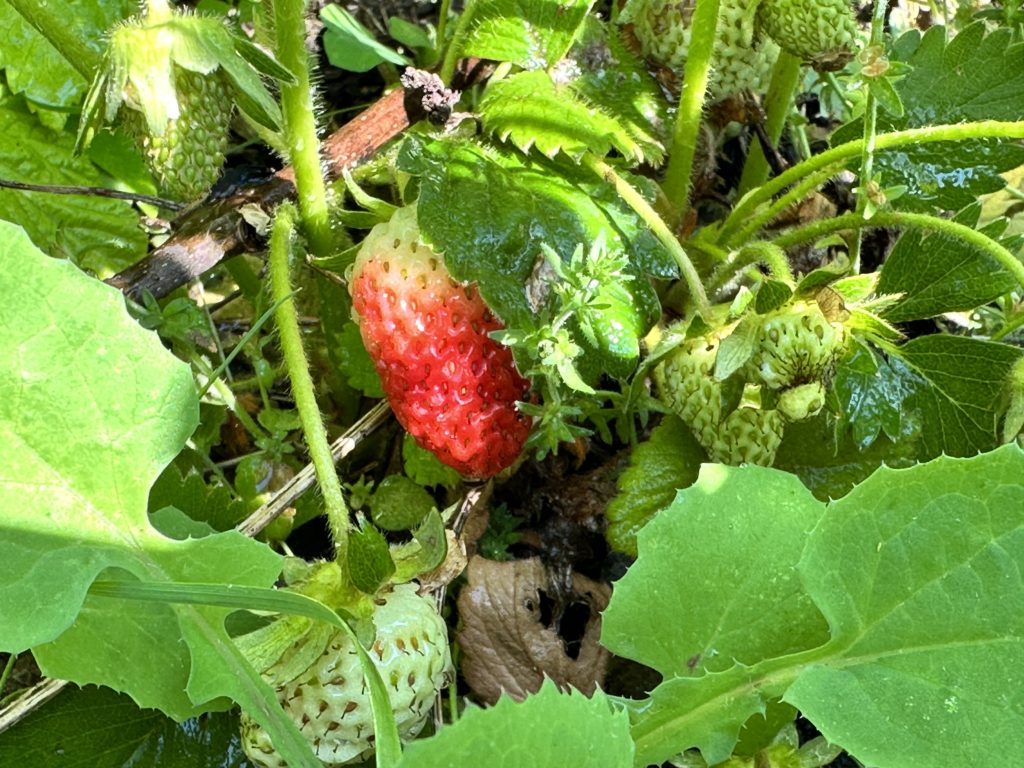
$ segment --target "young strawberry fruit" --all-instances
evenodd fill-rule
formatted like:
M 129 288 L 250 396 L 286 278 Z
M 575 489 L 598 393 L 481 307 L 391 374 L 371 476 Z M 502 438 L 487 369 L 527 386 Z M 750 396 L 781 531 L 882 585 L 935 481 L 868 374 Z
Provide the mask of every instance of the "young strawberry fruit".
M 803 384 L 825 381 L 830 378 L 836 363 L 845 349 L 848 335 L 842 323 L 829 321 L 816 301 L 799 301 L 767 314 L 761 320 L 757 346 L 747 366 L 750 380 L 758 379 L 772 389 L 785 389 Z
M 762 0 L 757 12 L 758 29 L 767 34 L 785 50 L 821 71 L 835 71 L 843 68 L 854 56 L 857 48 L 858 28 L 849 0 Z
M 743 406 L 730 413 L 720 425 L 718 432 L 708 449 L 709 456 L 714 461 L 735 466 L 741 464 L 756 464 L 762 466 L 771 466 L 781 443 L 785 425 L 783 417 L 776 411 Z
M 376 226 L 363 242 L 353 266 L 350 283 L 354 314 L 365 346 L 380 375 L 385 394 L 399 422 L 421 446 L 433 452 L 444 463 L 471 478 L 489 478 L 512 464 L 519 455 L 531 428 L 527 417 L 518 410 L 515 403 L 525 397 L 529 383 L 516 371 L 511 352 L 488 335 L 502 326 L 488 309 L 474 286 L 459 285 L 448 273 L 441 257 L 420 241 L 414 206 L 398 210 L 389 222 Z
M 700 443 L 708 448 L 716 437 L 722 417 L 722 386 L 714 378 L 715 363 L 719 347 L 719 339 L 714 335 L 688 340 L 671 353 L 656 369 L 654 375 L 661 400 L 689 426 Z
M 414 584 L 403 584 L 382 595 L 373 614 L 376 635 L 368 653 L 386 685 L 401 739 L 410 740 L 417 735 L 428 718 L 436 693 L 445 686 L 452 671 L 446 625 L 438 613 L 432 599 L 418 595 Z M 270 671 L 263 674 L 275 687 L 280 703 L 323 763 L 332 766 L 360 762 L 374 753 L 374 727 L 368 691 L 357 656 L 347 635 L 339 631 L 330 636 L 322 652 L 309 667 L 290 680 L 277 680 Z M 286 764 L 275 749 L 266 730 L 243 712 L 241 723 L 242 746 L 250 761 L 262 768 L 285 768 Z M 294 656 L 302 651 L 293 647 L 288 650 Z
M 754 41 L 754 11 L 757 0 L 721 0 L 709 87 L 711 98 L 719 99 L 747 90 L 762 91 L 766 88 L 773 63 L 778 54 L 778 47 L 770 40 Z M 669 68 L 681 77 L 693 38 L 691 23 L 697 0 L 628 0 L 619 16 L 619 22 L 631 24 L 644 56 L 654 63 Z

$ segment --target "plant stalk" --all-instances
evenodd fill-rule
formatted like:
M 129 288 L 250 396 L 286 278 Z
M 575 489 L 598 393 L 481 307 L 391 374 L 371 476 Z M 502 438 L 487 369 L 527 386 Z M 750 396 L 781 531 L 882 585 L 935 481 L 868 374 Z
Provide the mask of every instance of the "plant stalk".
M 718 239 L 719 244 L 726 245 L 732 241 L 738 229 L 748 221 L 760 205 L 764 204 L 792 184 L 799 182 L 815 172 L 830 170 L 836 172 L 846 165 L 849 160 L 862 154 L 864 143 L 863 138 L 837 146 L 807 159 L 768 181 L 760 187 L 754 190 L 735 207 L 721 228 Z M 876 137 L 876 152 L 908 145 L 985 138 L 1024 139 L 1024 122 L 996 121 L 978 121 L 965 123 L 930 126 L 882 134 Z
M 87 82 L 91 82 L 101 65 L 101 56 L 86 45 L 80 36 L 74 33 L 76 26 L 65 13 L 59 12 L 40 3 L 36 0 L 8 0 L 11 7 L 31 26 L 45 38 L 61 55 Z
M 719 0 L 703 0 L 696 4 L 692 21 L 692 36 L 687 58 L 681 94 L 673 130 L 672 147 L 663 188 L 673 213 L 670 223 L 674 229 L 683 219 L 689 206 L 693 166 L 700 130 L 703 106 L 709 80 L 715 45 L 720 4 Z
M 861 214 L 852 213 L 830 219 L 819 220 L 789 231 L 771 241 L 777 246 L 785 248 L 811 241 L 842 230 L 858 230 L 868 227 L 884 227 L 888 226 L 911 229 L 919 229 L 937 232 L 962 241 L 986 253 L 998 262 L 1024 287 L 1024 263 L 1005 247 L 983 233 L 957 222 L 931 215 L 903 212 L 879 212 L 866 221 Z
M 775 64 L 765 102 L 766 119 L 765 124 L 765 132 L 774 146 L 778 145 L 791 110 L 794 95 L 799 82 L 802 65 L 800 60 L 783 50 Z M 769 167 L 761 143 L 757 142 L 752 145 L 746 160 L 738 187 L 738 196 L 740 197 L 761 184 L 768 178 Z
M 284 138 L 290 160 L 294 169 L 298 204 L 302 227 L 313 255 L 322 258 L 332 255 L 336 249 L 336 238 L 331 226 L 317 130 L 311 83 L 309 54 L 305 46 L 306 27 L 305 22 L 306 0 L 272 0 L 277 55 L 279 60 L 295 77 L 294 84 L 281 84 L 281 99 L 284 122 Z
M 700 276 L 683 247 L 664 221 L 645 198 L 611 167 L 603 160 L 587 152 L 581 162 L 593 172 L 609 183 L 613 184 L 620 197 L 636 212 L 652 231 L 655 236 L 666 248 L 676 262 L 699 312 L 706 313 L 710 306 Z
M 344 563 L 350 526 L 348 511 L 334 464 L 330 446 L 316 399 L 314 386 L 302 342 L 300 329 L 291 293 L 289 262 L 293 243 L 296 212 L 292 203 L 284 203 L 279 207 L 272 226 L 269 253 L 269 269 L 273 302 L 277 305 L 276 316 L 280 341 L 304 435 L 322 494 L 338 559 Z

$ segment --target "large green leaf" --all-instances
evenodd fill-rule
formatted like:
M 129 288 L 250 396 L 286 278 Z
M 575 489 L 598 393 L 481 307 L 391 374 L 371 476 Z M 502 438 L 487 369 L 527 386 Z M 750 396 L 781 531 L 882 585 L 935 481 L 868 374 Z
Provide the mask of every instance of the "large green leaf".
M 155 334 L 142 330 L 128 316 L 121 293 L 84 275 L 68 261 L 50 259 L 35 248 L 21 229 L 0 221 L 0 359 L 0 381 L 0 639 L 6 652 L 31 648 L 44 674 L 81 683 L 98 683 L 129 694 L 142 706 L 158 708 L 178 720 L 233 699 L 286 738 L 280 746 L 297 765 L 306 765 L 309 752 L 293 724 L 283 716 L 272 691 L 250 667 L 227 636 L 222 623 L 228 609 L 129 601 L 87 594 L 96 577 L 161 583 L 194 582 L 271 587 L 280 569 L 280 558 L 268 548 L 233 531 L 218 534 L 171 508 L 161 511 L 159 530 L 151 524 L 146 511 L 149 487 L 186 441 L 197 422 L 198 402 L 190 370 L 166 351 Z
M 604 642 L 667 670 L 692 657 L 692 638 L 714 637 L 722 659 L 704 674 L 667 677 L 648 700 L 629 704 L 639 766 L 663 760 L 682 749 L 699 746 L 710 764 L 727 757 L 742 722 L 778 695 L 799 708 L 824 734 L 863 762 L 881 768 L 927 768 L 946 764 L 1001 768 L 1024 756 L 1024 610 L 1024 451 L 1008 446 L 970 459 L 941 458 L 906 470 L 880 469 L 844 498 L 824 506 L 784 472 L 752 468 L 706 467 L 697 485 L 686 491 L 640 534 L 640 557 L 616 590 L 606 615 Z M 746 562 L 734 562 L 740 551 L 761 566 L 755 577 Z M 824 615 L 832 638 L 819 646 Z M 728 537 L 756 543 L 735 547 Z M 741 635 L 744 618 L 750 637 Z
M 138 223 L 138 217 L 128 202 L 84 196 L 55 195 L 6 189 L 0 189 L 0 217 L 23 226 L 35 244 L 51 255 L 69 258 L 81 267 L 99 273 L 112 273 L 135 261 L 145 253 L 146 238 Z M 0 134 L 5 138 L 0 143 L 0 178 L 39 184 L 105 186 L 105 179 L 87 159 L 72 157 L 74 138 L 71 134 L 55 132 L 40 125 L 32 115 L 16 109 L 9 103 L 0 104 Z
M 1024 46 L 1014 43 L 1013 32 L 1005 27 L 987 34 L 984 23 L 970 25 L 948 40 L 944 27 L 933 27 L 922 37 L 912 31 L 896 42 L 892 58 L 909 64 L 911 71 L 894 84 L 906 110 L 901 119 L 880 114 L 879 132 L 977 120 L 1017 120 L 1024 111 Z M 877 153 L 874 163 L 883 185 L 906 185 L 908 191 L 894 202 L 897 207 L 920 210 L 959 210 L 973 203 L 979 195 L 997 190 L 1005 186 L 1000 174 L 1024 163 L 1024 148 L 1017 143 L 988 141 L 930 143 Z M 859 120 L 844 127 L 832 137 L 833 145 L 861 137 L 863 124 Z
M 542 244 L 546 243 L 567 260 L 579 244 L 589 245 L 604 231 L 609 249 L 624 247 L 637 271 L 664 277 L 676 275 L 676 266 L 632 210 L 625 206 L 611 186 L 578 170 L 562 168 L 557 174 L 548 166 L 516 153 L 502 153 L 470 142 L 427 140 L 414 135 L 407 138 L 399 156 L 399 167 L 420 177 L 418 221 L 425 238 L 444 255 L 448 268 L 458 280 L 476 282 L 489 306 L 509 324 L 529 327 L 532 313 L 524 287 L 535 266 Z M 636 280 L 629 287 L 634 292 L 647 289 L 646 281 Z
M 861 450 L 871 447 L 882 433 L 894 441 L 907 437 L 907 432 L 914 427 L 904 419 L 905 402 L 913 391 L 914 375 L 897 356 L 889 361 L 863 344 L 856 342 L 850 355 L 837 366 L 833 386 L 839 401 L 842 414 L 838 429 L 840 433 L 849 432 L 856 447 Z M 833 499 L 844 494 L 832 494 Z
M 568 766 L 586 766 L 590 768 L 622 768 L 632 763 L 633 745 L 629 736 L 629 723 L 625 712 L 616 710 L 601 690 L 589 699 L 579 693 L 561 694 L 549 679 L 538 692 L 519 704 L 504 696 L 494 707 L 485 710 L 470 706 L 455 723 L 429 739 L 414 741 L 407 746 L 398 768 L 448 768 L 452 766 L 486 766 L 490 768 L 564 768 Z
M 878 294 L 902 294 L 902 298 L 885 312 L 886 319 L 895 322 L 924 318 L 951 311 L 967 311 L 987 303 L 1009 292 L 1016 284 L 1014 277 L 998 262 L 959 239 L 954 239 L 936 232 L 908 231 L 901 236 L 887 258 L 880 274 L 877 290 Z M 955 221 L 976 228 L 981 211 L 981 203 L 975 203 L 959 213 Z M 1006 230 L 1007 221 L 1000 218 L 980 230 L 996 240 Z
M 954 765 L 996 768 L 1018 763 L 1024 756 L 1024 489 L 1024 454 L 1012 445 L 997 452 L 967 460 L 941 459 L 910 470 L 883 470 L 832 506 L 811 536 L 799 569 L 808 590 L 827 617 L 834 637 L 828 658 L 805 666 L 786 695 L 830 740 L 843 746 L 866 764 L 895 768 Z
M 14 93 L 22 93 L 31 101 L 41 106 L 63 110 L 74 106 L 90 84 L 40 33 L 31 26 L 4 0 L 0 0 L 0 27 L 4 32 L 0 39 L 0 69 L 4 70 L 7 85 Z M 85 44 L 97 52 L 101 52 L 105 41 L 104 33 L 118 21 L 138 11 L 138 3 L 134 0 L 78 0 L 73 3 L 52 3 L 52 13 L 59 13 L 63 22 Z M 38 0 L 44 7 L 48 0 Z
M 464 54 L 513 63 L 525 69 L 546 69 L 552 67 L 563 58 L 569 49 L 594 0 L 479 0 L 471 5 L 473 27 L 463 50 Z
M 93 768 L 241 768 L 246 764 L 240 744 L 237 717 L 224 713 L 213 713 L 178 724 L 157 710 L 141 710 L 129 697 L 115 693 L 111 689 L 91 687 L 80 689 L 71 687 L 63 691 L 56 699 L 16 724 L 0 738 L 0 766 L 30 765 L 34 768 L 65 768 L 71 764 L 88 765 Z

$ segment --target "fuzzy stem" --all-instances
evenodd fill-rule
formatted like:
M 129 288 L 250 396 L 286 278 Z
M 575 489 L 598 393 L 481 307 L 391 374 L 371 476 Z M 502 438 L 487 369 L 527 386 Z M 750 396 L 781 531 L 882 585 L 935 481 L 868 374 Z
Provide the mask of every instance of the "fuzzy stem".
M 473 20 L 474 13 L 478 4 L 477 0 L 468 0 L 456 23 L 451 40 L 446 50 L 439 76 L 446 85 L 450 85 L 459 56 Z M 443 45 L 443 40 L 439 40 L 439 45 Z
M 1024 287 L 1024 263 L 1002 245 L 986 235 L 972 228 L 954 221 L 927 214 L 919 214 L 903 212 L 879 212 L 866 221 L 861 214 L 853 213 L 830 219 L 819 220 L 789 231 L 771 241 L 782 249 L 807 242 L 811 242 L 824 236 L 843 230 L 858 230 L 868 227 L 894 227 L 934 231 L 962 241 L 989 255 L 1003 266 L 1017 281 L 1020 285 Z
M 294 84 L 281 84 L 281 100 L 284 119 L 284 135 L 289 157 L 294 169 L 298 204 L 302 227 L 314 255 L 324 259 L 336 251 L 336 239 L 331 227 L 317 131 L 309 67 L 309 55 L 306 49 L 305 0 L 272 0 L 277 55 L 279 60 L 295 77 Z
M 869 186 L 873 181 L 875 146 L 877 135 L 878 102 L 866 81 L 862 87 L 866 96 L 863 131 L 863 146 L 858 192 L 855 213 L 865 217 L 870 199 L 869 194 Z M 883 43 L 885 14 L 888 6 L 888 0 L 875 0 L 872 18 L 870 46 L 880 49 Z M 860 272 L 861 231 L 857 230 L 850 244 L 850 257 L 854 272 Z
M 754 264 L 761 263 L 767 266 L 772 276 L 785 282 L 791 286 L 795 283 L 792 271 L 785 253 L 781 247 L 774 243 L 765 241 L 754 241 L 747 244 L 733 255 L 727 263 L 723 263 L 709 281 L 709 290 L 713 292 L 719 290 L 742 271 Z
M 771 143 L 777 147 L 791 110 L 794 94 L 799 82 L 802 64 L 796 56 L 783 51 L 775 64 L 765 102 L 766 119 L 765 124 L 765 131 Z M 742 196 L 755 187 L 763 183 L 768 177 L 769 167 L 762 147 L 759 142 L 753 145 L 747 157 L 738 187 L 738 196 Z
M 432 54 L 430 64 L 434 65 L 440 57 L 444 47 L 445 36 L 447 32 L 448 18 L 451 8 L 451 0 L 441 0 L 439 11 L 438 22 L 436 29 L 435 50 Z
M 813 173 L 830 169 L 839 170 L 852 158 L 860 156 L 865 142 L 861 139 L 842 144 L 812 157 L 794 166 L 753 191 L 736 206 L 721 228 L 718 240 L 719 244 L 728 244 L 733 238 L 738 228 L 749 219 L 755 210 L 787 187 L 807 177 Z M 987 138 L 1024 139 L 1024 122 L 992 121 L 978 121 L 966 123 L 930 126 L 883 134 L 877 137 L 875 149 L 879 151 L 915 144 Z
M 687 253 L 664 221 L 642 195 L 603 160 L 588 152 L 580 162 L 607 182 L 613 184 L 620 197 L 636 212 L 652 231 L 655 236 L 666 248 L 676 262 L 699 312 L 706 313 L 710 306 L 701 279 Z
M 688 52 L 681 94 L 673 130 L 672 149 L 663 186 L 664 191 L 673 212 L 673 219 L 670 223 L 675 225 L 683 219 L 689 204 L 693 163 L 696 152 L 701 123 L 703 106 L 708 84 L 715 45 L 720 4 L 718 0 L 703 0 L 697 3 L 692 20 L 692 41 Z
M 63 13 L 59 13 L 35 0 L 9 0 L 9 4 L 23 19 L 46 39 L 60 54 L 87 82 L 91 82 L 101 65 L 101 56 L 86 45 L 80 36 L 74 34 L 75 24 Z
M 344 562 L 350 525 L 348 512 L 334 464 L 330 446 L 317 402 L 307 359 L 303 348 L 300 329 L 293 301 L 289 273 L 289 259 L 293 242 L 296 211 L 290 202 L 279 206 L 272 226 L 269 253 L 269 267 L 272 297 L 277 306 L 276 318 L 282 352 L 287 366 L 293 394 L 309 452 L 323 497 L 330 528 L 339 561 Z
M 771 222 L 785 210 L 798 204 L 814 190 L 818 188 L 834 174 L 830 169 L 810 175 L 787 191 L 765 209 L 752 217 L 748 221 L 731 240 L 736 243 L 745 243 L 752 235 Z

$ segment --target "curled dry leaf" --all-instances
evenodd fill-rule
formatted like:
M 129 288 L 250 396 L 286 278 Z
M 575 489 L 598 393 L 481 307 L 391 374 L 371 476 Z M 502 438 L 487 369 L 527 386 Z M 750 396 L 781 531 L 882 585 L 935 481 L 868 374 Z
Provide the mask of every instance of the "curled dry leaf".
M 538 558 L 504 562 L 489 561 L 478 556 L 471 559 L 467 570 L 468 582 L 459 595 L 458 606 L 462 624 L 458 639 L 463 652 L 462 672 L 474 693 L 483 701 L 493 704 L 503 692 L 515 699 L 521 699 L 538 690 L 546 676 L 563 688 L 571 686 L 590 696 L 602 682 L 610 655 L 600 644 L 600 612 L 607 606 L 611 588 L 579 574 L 572 575 L 572 593 L 560 612 L 552 596 L 556 593 L 545 566 Z

